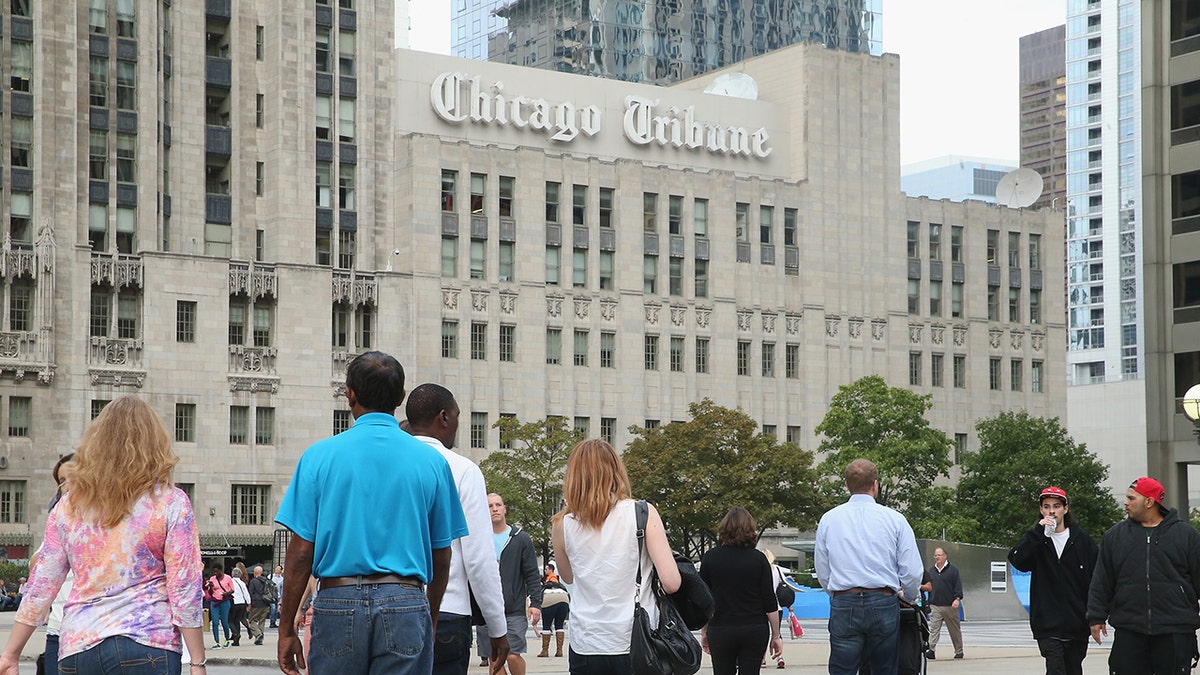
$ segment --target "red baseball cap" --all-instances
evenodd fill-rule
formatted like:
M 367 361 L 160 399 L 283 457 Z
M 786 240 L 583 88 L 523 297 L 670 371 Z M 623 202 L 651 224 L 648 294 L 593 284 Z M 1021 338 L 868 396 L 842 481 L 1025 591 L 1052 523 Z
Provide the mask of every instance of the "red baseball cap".
M 1069 503 L 1066 492 L 1062 488 L 1055 486 L 1049 486 L 1042 490 L 1039 499 L 1039 504 L 1045 497 L 1054 497 L 1060 499 L 1065 506 Z
M 1141 495 L 1151 499 L 1160 505 L 1162 505 L 1165 498 L 1165 490 L 1160 482 L 1150 477 L 1140 477 L 1129 486 Z

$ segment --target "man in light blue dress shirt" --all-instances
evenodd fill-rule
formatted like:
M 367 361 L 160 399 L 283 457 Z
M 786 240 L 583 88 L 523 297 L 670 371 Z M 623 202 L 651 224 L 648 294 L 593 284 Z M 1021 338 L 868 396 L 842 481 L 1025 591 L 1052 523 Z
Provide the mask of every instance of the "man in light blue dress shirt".
M 875 502 L 879 488 L 877 467 L 867 459 L 856 459 L 845 470 L 845 485 L 851 496 L 849 500 L 824 514 L 818 526 L 815 547 L 816 577 L 832 599 L 829 622 L 830 648 L 828 671 L 831 675 L 855 675 L 864 659 L 873 675 L 894 675 L 898 672 L 899 592 L 908 600 L 917 599 L 923 569 L 912 528 L 901 514 Z

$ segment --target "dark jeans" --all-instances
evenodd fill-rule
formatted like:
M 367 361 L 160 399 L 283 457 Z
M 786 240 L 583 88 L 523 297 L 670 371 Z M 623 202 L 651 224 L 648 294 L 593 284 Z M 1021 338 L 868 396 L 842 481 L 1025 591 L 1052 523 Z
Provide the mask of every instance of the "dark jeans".
M 1088 645 L 1087 640 L 1063 640 L 1051 638 L 1043 638 L 1037 640 L 1040 652 L 1046 662 L 1046 675 L 1083 675 L 1082 663 L 1086 656 Z
M 58 665 L 58 672 L 65 675 L 181 675 L 181 653 L 149 647 L 122 636 L 114 636 L 106 639 L 96 646 L 82 652 L 65 657 Z
M 269 620 L 272 627 L 278 626 L 277 625 L 279 614 L 279 603 L 278 602 L 274 603 L 269 603 Z
M 241 635 L 241 627 L 245 624 L 247 613 L 247 605 L 243 604 L 235 604 L 231 606 L 229 614 L 229 621 L 232 631 L 232 639 L 234 644 L 239 644 Z M 248 626 L 247 630 L 248 638 L 250 634 Z
M 632 661 L 629 654 L 609 655 L 579 655 L 571 648 L 568 654 L 570 675 L 632 675 Z
M 569 604 L 566 602 L 562 602 L 542 608 L 542 631 L 548 633 L 552 628 L 557 631 L 563 631 L 565 623 L 569 617 Z
M 770 628 L 765 624 L 753 624 L 736 626 L 710 625 L 707 632 L 708 643 L 714 675 L 733 675 L 737 673 L 748 675 L 758 672 L 770 639 Z
M 828 667 L 829 675 L 857 675 L 863 655 L 873 675 L 895 675 L 898 671 L 899 604 L 897 596 L 874 592 L 838 595 L 832 598 L 828 628 L 830 636 L 830 653 Z
M 433 663 L 433 632 L 428 601 L 424 591 L 395 584 L 365 584 L 360 586 L 348 586 L 320 589 L 313 603 L 311 649 L 308 656 L 309 672 L 315 675 L 350 673 L 357 675 L 419 675 L 431 673 Z
M 1185 675 L 1189 673 L 1196 650 L 1196 637 L 1195 633 L 1177 634 L 1147 635 L 1124 629 L 1116 629 L 1109 659 L 1109 675 Z
M 470 650 L 472 635 L 471 617 L 443 612 L 438 615 L 438 622 L 434 638 L 433 675 L 465 675 L 468 671 L 470 663 Z
M 44 667 L 45 675 L 59 675 L 58 665 L 59 636 L 47 634 L 44 656 Z

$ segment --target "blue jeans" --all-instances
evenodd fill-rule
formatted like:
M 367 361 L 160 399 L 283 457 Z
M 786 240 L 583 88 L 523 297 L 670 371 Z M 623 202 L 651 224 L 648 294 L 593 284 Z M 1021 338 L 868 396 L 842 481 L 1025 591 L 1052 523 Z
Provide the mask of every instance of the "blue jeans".
M 572 648 L 568 650 L 569 675 L 632 675 L 632 661 L 629 654 L 605 655 L 583 655 L 576 653 Z
M 220 643 L 221 641 L 218 631 L 219 626 L 224 626 L 225 641 L 230 640 L 231 634 L 229 620 L 232 600 L 228 598 L 219 602 L 214 601 L 210 605 L 210 618 L 215 642 Z
M 44 666 L 46 675 L 58 675 L 58 659 L 59 643 L 60 639 L 59 635 L 53 635 L 47 634 L 46 639 L 44 657 Z
M 313 604 L 311 650 L 307 658 L 311 675 L 331 675 L 335 673 L 353 673 L 357 675 L 429 675 L 433 665 L 433 629 L 428 602 L 424 591 L 395 584 L 366 584 L 361 586 L 344 586 L 319 590 Z
M 63 658 L 58 665 L 58 672 L 64 675 L 181 675 L 181 653 L 145 646 L 123 636 L 114 636 L 104 640 L 93 648 Z
M 876 592 L 839 595 L 832 598 L 828 628 L 830 636 L 830 653 L 828 667 L 829 675 L 855 675 L 859 670 L 861 660 L 869 664 L 872 675 L 896 675 L 898 668 L 899 604 L 897 596 Z
M 439 615 L 435 636 L 434 651 L 433 675 L 466 675 L 470 665 L 470 651 L 472 635 L 471 617 L 442 612 Z
M 277 626 L 279 614 L 279 603 L 269 603 L 269 621 L 271 626 L 273 627 Z

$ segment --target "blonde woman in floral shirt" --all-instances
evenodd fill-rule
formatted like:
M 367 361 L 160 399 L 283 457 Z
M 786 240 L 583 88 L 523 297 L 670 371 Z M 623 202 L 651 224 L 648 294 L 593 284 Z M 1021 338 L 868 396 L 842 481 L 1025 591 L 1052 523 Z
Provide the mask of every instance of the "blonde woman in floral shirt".
M 134 397 L 123 397 L 110 402 L 87 429 L 75 456 L 69 491 L 49 516 L 40 560 L 29 581 L 27 592 L 0 660 L 0 675 L 18 675 L 19 654 L 37 626 L 44 622 L 54 598 L 70 570 L 76 578 L 64 608 L 59 654 L 61 671 L 82 674 L 181 674 L 181 637 L 189 649 L 191 675 L 203 674 L 205 661 L 202 631 L 200 553 L 194 516 L 187 495 L 173 485 L 171 472 L 178 459 L 171 449 L 171 440 L 157 415 L 147 403 Z

